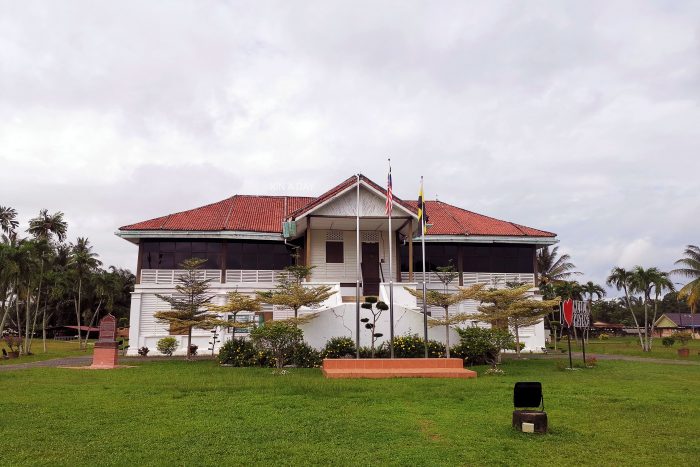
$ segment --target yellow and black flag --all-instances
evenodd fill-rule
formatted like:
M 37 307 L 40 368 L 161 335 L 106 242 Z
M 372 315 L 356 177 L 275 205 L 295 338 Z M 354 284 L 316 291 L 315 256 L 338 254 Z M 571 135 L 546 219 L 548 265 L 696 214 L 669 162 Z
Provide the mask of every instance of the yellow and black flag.
M 424 226 L 423 234 L 427 233 L 428 219 L 425 202 L 423 186 L 423 177 L 421 177 L 420 187 L 418 199 L 418 219 L 420 223 Z

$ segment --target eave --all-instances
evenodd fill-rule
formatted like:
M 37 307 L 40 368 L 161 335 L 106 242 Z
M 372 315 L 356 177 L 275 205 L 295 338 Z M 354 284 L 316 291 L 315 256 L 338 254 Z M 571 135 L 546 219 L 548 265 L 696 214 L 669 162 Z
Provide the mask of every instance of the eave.
M 224 230 L 220 231 L 204 231 L 148 230 L 119 230 L 114 234 L 137 245 L 140 239 L 156 239 L 167 238 L 190 239 L 223 239 L 246 240 L 284 241 L 281 233 Z

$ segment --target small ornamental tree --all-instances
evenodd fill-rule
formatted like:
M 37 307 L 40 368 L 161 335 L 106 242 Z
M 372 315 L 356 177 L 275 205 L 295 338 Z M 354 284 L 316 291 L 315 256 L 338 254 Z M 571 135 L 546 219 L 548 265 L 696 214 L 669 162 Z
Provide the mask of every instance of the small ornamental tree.
M 208 307 L 210 311 L 223 314 L 230 314 L 234 317 L 229 325 L 232 329 L 232 338 L 236 338 L 236 332 L 237 328 L 246 328 L 250 327 L 250 323 L 238 323 L 236 319 L 238 313 L 244 311 L 256 313 L 260 312 L 262 309 L 258 299 L 236 291 L 228 292 L 226 304 L 221 306 L 215 305 L 211 305 Z
M 270 352 L 273 356 L 278 369 L 282 369 L 286 361 L 291 359 L 297 345 L 303 342 L 303 332 L 294 323 L 284 320 L 279 321 L 271 321 L 262 326 L 256 328 L 251 331 L 251 338 L 255 346 L 261 350 Z
M 303 280 L 309 277 L 313 268 L 312 266 L 295 265 L 284 268 L 286 273 L 282 275 L 274 289 L 269 291 L 260 291 L 256 292 L 258 298 L 260 302 L 294 310 L 294 316 L 293 320 L 288 320 L 297 325 L 308 321 L 309 317 L 299 318 L 298 313 L 302 307 L 311 308 L 317 308 L 323 302 L 335 293 L 330 286 L 325 285 L 313 287 L 307 287 L 302 284 Z
M 178 341 L 173 337 L 166 337 L 161 339 L 157 343 L 157 350 L 163 354 L 167 356 L 172 356 L 173 352 L 177 349 L 178 345 Z
M 484 284 L 476 284 L 470 287 L 465 288 L 461 288 L 457 291 L 452 293 L 448 291 L 449 283 L 453 281 L 455 276 L 448 270 L 453 266 L 446 266 L 436 273 L 445 286 L 443 292 L 436 290 L 427 290 L 426 297 L 426 304 L 429 306 L 436 306 L 444 309 L 445 313 L 443 319 L 431 318 L 429 321 L 430 326 L 445 326 L 446 357 L 450 359 L 450 342 L 449 335 L 450 327 L 462 323 L 471 317 L 471 315 L 460 313 L 450 316 L 449 311 L 450 306 L 457 304 L 465 300 L 476 299 L 478 294 L 483 288 Z M 418 299 L 423 300 L 423 295 L 422 290 L 416 290 L 405 287 L 405 290 Z
M 361 320 L 364 324 L 365 328 L 371 332 L 371 358 L 375 358 L 375 344 L 377 339 L 383 336 L 383 333 L 376 332 L 376 323 L 383 311 L 388 310 L 388 305 L 382 301 L 378 301 L 377 297 L 369 296 L 365 298 L 365 302 L 361 304 L 361 308 L 369 310 L 372 315 L 372 323 L 369 318 L 362 318 Z
M 493 289 L 483 290 L 478 293 L 477 297 L 481 303 L 478 308 L 478 313 L 472 316 L 480 321 L 488 322 L 497 327 L 507 325 L 513 328 L 516 342 L 515 350 L 519 358 L 520 350 L 519 332 L 520 328 L 533 325 L 539 323 L 552 307 L 558 306 L 560 302 L 559 298 L 551 300 L 534 300 L 528 295 L 531 285 L 524 285 L 518 287 L 499 289 Z
M 219 316 L 209 312 L 208 308 L 213 297 L 209 292 L 209 280 L 200 278 L 198 271 L 206 261 L 198 258 L 191 258 L 182 262 L 180 266 L 184 271 L 177 275 L 177 284 L 175 288 L 180 296 L 168 296 L 159 294 L 155 295 L 172 306 L 170 311 L 158 311 L 154 316 L 159 322 L 166 323 L 177 332 L 187 332 L 187 359 L 191 358 L 192 350 L 191 337 L 193 328 L 204 329 L 211 329 L 219 325 L 228 325 Z

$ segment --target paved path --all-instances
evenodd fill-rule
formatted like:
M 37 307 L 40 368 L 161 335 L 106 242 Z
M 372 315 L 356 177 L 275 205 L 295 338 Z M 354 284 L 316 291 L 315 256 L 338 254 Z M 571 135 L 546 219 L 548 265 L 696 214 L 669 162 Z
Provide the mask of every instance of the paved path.
M 696 361 L 657 358 L 633 356 L 624 355 L 592 353 L 586 356 L 595 356 L 596 359 L 601 360 L 629 361 L 677 365 L 683 365 L 700 366 L 700 362 Z M 527 354 L 525 358 L 554 359 L 568 359 L 568 353 L 554 354 L 550 353 L 548 354 Z M 572 357 L 575 359 L 582 359 L 582 352 L 572 352 Z M 506 354 L 507 358 L 515 355 L 513 354 Z
M 78 366 L 89 365 L 92 360 L 92 355 L 88 356 L 68 357 L 40 361 L 16 364 L 0 365 L 0 371 L 18 370 L 45 367 L 74 366 Z

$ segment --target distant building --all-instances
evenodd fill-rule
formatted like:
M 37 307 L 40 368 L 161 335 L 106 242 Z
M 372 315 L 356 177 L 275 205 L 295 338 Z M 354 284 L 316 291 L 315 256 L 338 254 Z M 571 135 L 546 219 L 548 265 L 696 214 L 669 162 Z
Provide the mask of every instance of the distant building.
M 337 293 L 322 305 L 319 316 L 304 327 L 305 338 L 313 346 L 320 347 L 331 337 L 338 335 L 354 336 L 357 234 L 356 229 L 357 192 L 359 188 L 360 228 L 361 295 L 376 295 L 388 303 L 389 259 L 389 241 L 394 250 L 394 291 L 396 334 L 415 333 L 422 335 L 422 317 L 417 300 L 404 290 L 404 286 L 415 288 L 421 281 L 420 227 L 417 216 L 417 202 L 394 197 L 391 235 L 385 213 L 386 192 L 384 188 L 364 176 L 353 176 L 317 197 L 236 195 L 212 204 L 121 227 L 116 234 L 138 246 L 137 283 L 132 297 L 129 355 L 144 345 L 154 350 L 157 340 L 170 334 L 170 329 L 154 320 L 154 312 L 168 309 L 168 304 L 158 299 L 155 294 L 173 294 L 178 265 L 186 258 L 198 257 L 206 260 L 202 275 L 210 279 L 216 303 L 223 303 L 226 292 L 234 290 L 247 293 L 273 288 L 283 268 L 292 264 L 294 252 L 301 263 L 314 266 L 311 283 L 330 284 Z M 538 248 L 556 243 L 555 234 L 479 214 L 439 201 L 426 201 L 430 227 L 426 236 L 426 278 L 429 288 L 442 287 L 433 271 L 435 267 L 453 263 L 460 273 L 452 287 L 483 283 L 501 287 L 510 282 L 536 284 L 536 253 Z M 541 323 L 519 331 L 527 349 L 540 350 L 544 345 L 544 329 Z M 193 342 L 203 349 L 208 346 L 211 332 L 194 330 Z M 289 316 L 289 312 L 268 307 L 265 319 L 279 319 Z M 464 302 L 454 310 L 475 310 L 476 303 Z M 388 312 L 378 326 L 388 337 Z M 229 331 L 223 328 L 219 334 L 220 344 L 231 338 Z M 442 339 L 445 330 L 431 329 L 430 338 Z M 435 308 L 429 311 L 434 316 L 442 315 L 442 309 Z M 360 336 L 367 343 L 367 335 Z
M 655 335 L 658 337 L 662 337 L 669 336 L 678 331 L 693 331 L 695 338 L 700 338 L 700 315 L 687 313 L 665 313 L 660 316 L 655 323 Z

